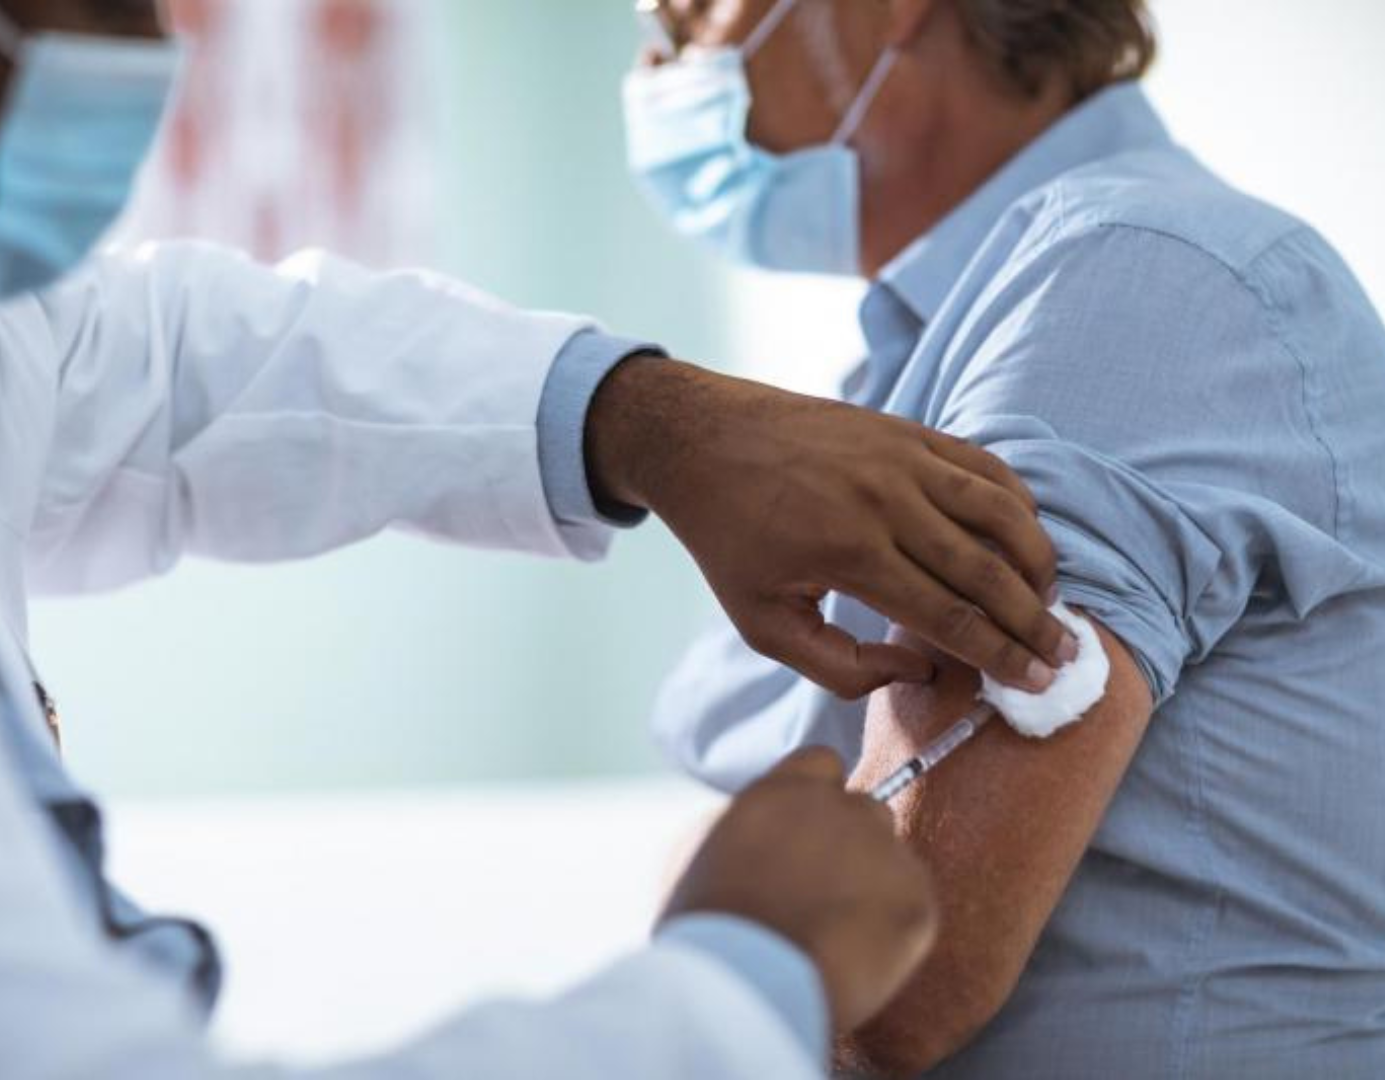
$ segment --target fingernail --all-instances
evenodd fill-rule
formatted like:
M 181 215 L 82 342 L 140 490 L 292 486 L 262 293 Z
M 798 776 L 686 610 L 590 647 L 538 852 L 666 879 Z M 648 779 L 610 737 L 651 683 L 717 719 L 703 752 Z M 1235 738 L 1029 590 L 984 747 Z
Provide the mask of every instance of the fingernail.
M 1054 584 L 1048 590 L 1045 597 L 1047 605 L 1051 608 L 1057 604 L 1061 598 L 1061 594 L 1058 585 Z
M 1080 652 L 1080 645 L 1077 639 L 1071 634 L 1065 634 L 1057 649 L 1057 656 L 1061 664 L 1071 664 L 1077 660 Z
M 1057 677 L 1056 671 L 1040 661 L 1034 660 L 1029 665 L 1026 672 L 1026 679 L 1030 689 L 1036 692 L 1043 692 L 1051 686 Z

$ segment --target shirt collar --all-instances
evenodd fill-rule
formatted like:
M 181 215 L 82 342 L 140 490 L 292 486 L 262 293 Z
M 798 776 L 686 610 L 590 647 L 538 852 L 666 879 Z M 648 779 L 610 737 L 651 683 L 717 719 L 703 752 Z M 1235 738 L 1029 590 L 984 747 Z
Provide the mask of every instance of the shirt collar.
M 1013 158 L 945 218 L 896 257 L 881 273 L 878 284 L 884 284 L 924 322 L 930 321 L 965 268 L 1007 209 L 1029 192 L 1082 165 L 1122 153 L 1173 144 L 1167 130 L 1138 83 L 1121 83 L 1102 91 L 1069 112 Z

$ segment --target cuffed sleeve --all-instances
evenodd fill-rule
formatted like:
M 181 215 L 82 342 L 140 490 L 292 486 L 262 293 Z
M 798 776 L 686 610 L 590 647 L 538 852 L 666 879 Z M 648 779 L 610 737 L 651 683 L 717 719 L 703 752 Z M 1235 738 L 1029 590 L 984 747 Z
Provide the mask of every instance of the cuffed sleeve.
M 585 454 L 585 433 L 590 406 L 600 386 L 617 365 L 638 355 L 663 355 L 658 346 L 588 330 L 574 336 L 559 353 L 545 383 L 538 415 L 539 459 L 545 493 L 555 520 L 574 528 L 599 524 L 629 528 L 642 522 L 648 514 L 619 504 L 607 503 L 598 506 L 589 482 Z M 587 544 L 577 553 L 584 557 L 596 557 L 604 551 L 605 544 Z
M 772 1007 L 799 1039 L 807 1055 L 822 1060 L 827 1054 L 830 1023 L 822 980 L 806 955 L 783 937 L 746 920 L 717 913 L 682 916 L 663 926 L 658 938 L 693 948 L 719 961 L 751 987 Z
M 1238 546 L 1251 538 L 1236 538 L 1225 527 L 1228 493 L 1209 488 L 1199 493 L 1164 489 L 1121 462 L 1056 437 L 1051 428 L 1034 419 L 1013 417 L 986 423 L 980 434 L 987 448 L 1001 457 L 1029 484 L 1041 506 L 1041 517 L 1058 553 L 1059 582 L 1065 599 L 1088 610 L 1131 649 L 1159 703 L 1172 693 L 1184 664 L 1193 656 L 1205 654 L 1242 607 L 1253 571 Z M 1213 612 L 1207 595 L 1219 573 L 1226 602 L 1221 612 Z M 1200 496 L 1206 505 L 1193 505 Z
M 943 429 L 976 442 L 1006 460 L 1031 487 L 1058 551 L 1061 584 L 1066 598 L 1088 609 L 1124 641 L 1142 667 L 1158 704 L 1174 693 L 1182 669 L 1205 659 L 1247 609 L 1261 580 L 1280 580 L 1304 612 L 1337 590 L 1356 562 L 1336 539 L 1334 477 L 1330 452 L 1315 434 L 1298 364 L 1276 335 L 1273 317 L 1239 273 L 1190 245 L 1145 230 L 1110 227 L 1053 246 L 997 284 L 997 301 L 982 310 L 941 410 Z M 1265 447 L 1258 461 L 1244 459 L 1249 445 Z

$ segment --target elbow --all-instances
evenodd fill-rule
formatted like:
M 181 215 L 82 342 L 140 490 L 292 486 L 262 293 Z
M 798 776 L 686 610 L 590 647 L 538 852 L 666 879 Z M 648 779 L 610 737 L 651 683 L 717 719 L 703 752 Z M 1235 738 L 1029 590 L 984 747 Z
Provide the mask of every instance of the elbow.
M 885 1078 L 913 1078 L 945 1061 L 971 1043 L 1000 1011 L 1012 993 L 1018 977 L 989 980 L 958 979 L 949 985 L 940 980 L 935 990 L 927 981 L 928 970 L 898 997 L 881 1014 L 853 1034 L 841 1047 L 841 1064 L 864 1073 Z

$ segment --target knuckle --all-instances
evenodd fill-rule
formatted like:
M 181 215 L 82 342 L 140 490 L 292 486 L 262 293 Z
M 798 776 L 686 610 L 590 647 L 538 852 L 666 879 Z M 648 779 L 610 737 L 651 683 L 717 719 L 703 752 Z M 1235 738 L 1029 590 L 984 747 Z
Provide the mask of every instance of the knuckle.
M 948 571 L 954 568 L 960 557 L 960 549 L 955 543 L 948 539 L 942 538 L 932 539 L 926 548 L 929 565 L 940 571 Z
M 952 601 L 944 605 L 937 617 L 937 625 L 942 634 L 953 640 L 963 640 L 974 634 L 980 617 L 974 607 L 962 601 Z
M 968 439 L 948 433 L 939 433 L 942 446 L 951 453 L 954 458 L 967 462 L 969 468 L 984 467 L 985 460 L 990 456 L 976 444 Z
M 989 507 L 994 516 L 1001 522 L 1017 525 L 1028 522 L 1031 516 L 1030 512 L 1014 493 L 1003 487 L 996 487 L 990 496 Z
M 957 469 L 949 472 L 946 482 L 948 492 L 957 499 L 965 499 L 970 497 L 974 491 L 978 482 L 974 475 L 963 470 Z
M 1004 561 L 994 556 L 985 556 L 979 563 L 975 575 L 977 584 L 986 594 L 993 594 L 1008 583 L 1011 571 Z
M 866 509 L 873 513 L 882 513 L 892 508 L 896 501 L 894 494 L 883 481 L 878 471 L 871 470 L 857 475 L 854 486 L 856 498 Z
M 978 471 L 982 473 L 987 479 L 996 484 L 1007 488 L 1015 482 L 1013 474 L 1004 462 L 986 450 L 979 448 L 973 448 Z

